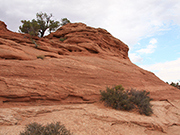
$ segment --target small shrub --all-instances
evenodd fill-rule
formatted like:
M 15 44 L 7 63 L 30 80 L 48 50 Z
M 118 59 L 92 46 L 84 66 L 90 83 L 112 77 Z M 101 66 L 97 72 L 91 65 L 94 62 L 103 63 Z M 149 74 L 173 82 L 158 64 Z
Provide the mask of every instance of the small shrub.
M 24 133 L 20 133 L 20 135 L 41 135 L 44 129 L 45 128 L 41 125 L 37 123 L 32 123 L 26 126 L 26 131 Z
M 153 100 L 148 96 L 149 94 L 149 92 L 143 91 L 137 91 L 133 89 L 125 91 L 121 84 L 117 86 L 111 88 L 107 87 L 106 91 L 100 91 L 101 95 L 101 101 L 104 101 L 106 106 L 109 106 L 115 109 L 122 110 L 131 110 L 135 108 L 138 109 L 140 114 L 151 115 L 153 113 L 151 107 L 150 101 Z
M 126 110 L 130 110 L 134 108 L 134 106 L 130 103 L 130 99 L 129 99 L 127 91 L 125 91 L 123 87 L 121 86 L 123 85 L 119 85 L 117 86 L 116 86 L 112 88 L 107 87 L 106 91 L 100 91 L 101 95 L 101 99 L 100 100 L 105 102 L 106 107 L 107 106 L 110 106 L 114 108 L 115 109 Z
M 152 114 L 153 113 L 151 107 L 153 106 L 150 104 L 150 100 L 151 102 L 152 100 L 148 95 L 151 93 L 149 92 L 144 91 L 146 90 L 142 91 L 138 91 L 134 89 L 131 89 L 129 92 L 131 102 L 136 105 L 137 105 L 140 114 L 144 114 L 148 116 Z
M 42 60 L 46 57 L 44 55 L 40 55 L 36 57 L 39 59 L 43 59 Z
M 46 126 L 42 126 L 41 124 L 36 123 L 32 123 L 28 125 L 27 125 L 25 129 L 26 129 L 25 132 L 19 134 L 22 135 L 71 135 L 70 131 L 65 128 L 64 125 L 60 125 L 60 124 L 58 121 L 57 123 L 53 124 L 55 123 L 47 124 Z
M 38 48 L 39 45 L 36 43 L 36 41 L 31 38 L 32 43 L 35 45 L 35 48 Z
M 64 125 L 60 125 L 59 123 L 54 124 L 53 123 L 46 125 L 44 132 L 47 134 L 45 135 L 71 135 L 70 131 L 66 129 Z
M 66 37 L 61 37 L 59 40 L 63 42 L 63 41 L 67 39 Z
M 171 84 L 170 85 L 175 87 L 179 89 L 180 89 L 180 85 L 177 81 L 177 83 L 171 82 Z M 168 82 L 165 83 L 170 84 Z

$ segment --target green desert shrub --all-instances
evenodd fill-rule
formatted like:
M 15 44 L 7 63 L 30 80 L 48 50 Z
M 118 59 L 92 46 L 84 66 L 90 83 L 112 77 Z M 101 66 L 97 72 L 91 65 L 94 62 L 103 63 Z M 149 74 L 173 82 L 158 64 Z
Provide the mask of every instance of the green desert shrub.
M 67 39 L 66 37 L 61 37 L 59 40 L 63 42 L 63 41 Z
M 42 126 L 42 125 L 35 122 L 36 123 L 32 123 L 28 125 L 27 125 L 24 132 L 20 133 L 20 135 L 71 135 L 70 131 L 66 129 L 64 125 L 60 125 L 60 123 L 59 122 L 55 123 L 48 124 L 44 126 Z
M 115 109 L 120 110 L 131 110 L 135 108 L 138 109 L 140 114 L 151 115 L 152 113 L 151 105 L 150 102 L 152 99 L 148 96 L 149 94 L 149 92 L 143 91 L 138 91 L 133 89 L 129 90 L 124 90 L 124 89 L 121 84 L 116 86 L 111 88 L 107 87 L 106 91 L 100 91 L 101 95 L 101 99 L 99 100 L 104 101 L 104 102 L 106 106 L 109 106 Z
M 107 87 L 106 91 L 100 91 L 101 95 L 101 99 L 100 100 L 105 102 L 106 107 L 107 106 L 110 106 L 115 109 L 125 110 L 129 110 L 133 109 L 133 105 L 130 103 L 130 99 L 129 99 L 127 91 L 125 91 L 123 87 L 121 86 L 123 85 L 120 85 L 116 86 L 112 88 Z
M 34 44 L 37 49 L 39 45 L 36 43 L 36 41 L 31 38 L 32 43 Z
M 153 106 L 150 104 L 150 100 L 151 102 L 152 100 L 149 96 L 150 92 L 144 91 L 146 90 L 142 91 L 138 91 L 134 89 L 131 89 L 129 92 L 130 97 L 130 101 L 135 105 L 136 105 L 139 110 L 140 115 L 141 114 L 144 114 L 148 116 L 152 114 L 153 112 L 151 107 Z

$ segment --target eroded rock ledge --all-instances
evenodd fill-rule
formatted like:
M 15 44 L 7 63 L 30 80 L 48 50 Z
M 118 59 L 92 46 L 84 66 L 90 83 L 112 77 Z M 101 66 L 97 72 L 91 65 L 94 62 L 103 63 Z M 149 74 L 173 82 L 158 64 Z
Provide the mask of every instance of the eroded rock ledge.
M 141 90 L 146 90 L 151 92 L 151 95 L 154 100 L 159 100 L 180 99 L 180 90 L 170 86 L 162 81 L 152 73 L 142 69 L 132 63 L 131 62 L 128 57 L 128 46 L 119 40 L 115 38 L 105 30 L 100 28 L 93 28 L 81 23 L 77 23 L 67 24 L 48 36 L 43 38 L 31 37 L 27 34 L 22 34 L 9 31 L 4 23 L 0 21 L 0 99 L 0 104 L 4 105 L 12 103 L 16 104 L 21 103 L 27 104 L 32 103 L 34 104 L 39 103 L 48 103 L 53 104 L 54 102 L 65 103 L 91 103 L 99 100 L 99 90 L 105 90 L 107 86 L 111 86 L 121 84 L 126 88 L 135 88 Z

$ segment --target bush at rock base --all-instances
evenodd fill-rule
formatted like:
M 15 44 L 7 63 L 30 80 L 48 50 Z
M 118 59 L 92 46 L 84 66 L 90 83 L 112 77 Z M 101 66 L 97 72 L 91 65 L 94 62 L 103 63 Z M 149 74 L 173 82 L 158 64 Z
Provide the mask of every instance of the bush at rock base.
M 148 116 L 152 114 L 153 112 L 151 107 L 153 106 L 151 105 L 150 102 L 151 101 L 153 100 L 148 96 L 150 93 L 151 92 L 148 92 L 144 90 L 145 91 L 139 91 L 134 89 L 130 89 L 132 90 L 128 91 L 129 97 L 130 95 L 130 100 L 133 104 L 137 105 L 140 114 L 144 114 Z
M 152 99 L 148 96 L 149 94 L 149 92 L 143 91 L 138 91 L 134 89 L 128 90 L 124 90 L 124 89 L 121 84 L 116 86 L 111 88 L 107 87 L 106 91 L 100 91 L 101 95 L 101 101 L 104 101 L 106 106 L 109 106 L 115 109 L 120 110 L 131 110 L 135 108 L 138 109 L 140 114 L 144 114 L 148 116 L 152 114 L 153 113 L 150 102 Z
M 60 123 L 59 122 L 55 123 L 47 124 L 46 126 L 42 126 L 42 125 L 35 122 L 36 123 L 32 123 L 26 126 L 25 130 L 22 134 L 21 132 L 20 135 L 71 135 L 70 131 L 66 129 L 64 125 L 60 125 Z

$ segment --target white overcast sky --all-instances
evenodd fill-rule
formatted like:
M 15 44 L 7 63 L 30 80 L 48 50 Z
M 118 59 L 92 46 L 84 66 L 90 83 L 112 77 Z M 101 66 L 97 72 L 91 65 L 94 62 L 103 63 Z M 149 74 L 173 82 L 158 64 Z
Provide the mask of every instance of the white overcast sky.
M 143 68 L 149 70 L 153 72 L 164 81 L 175 81 L 180 80 L 180 50 L 180 45 L 178 44 L 179 40 L 180 36 L 178 32 L 180 33 L 180 0 L 0 0 L 0 20 L 4 21 L 7 25 L 10 30 L 18 32 L 18 28 L 21 24 L 20 20 L 30 20 L 36 17 L 36 13 L 45 12 L 49 14 L 52 13 L 54 17 L 53 19 L 58 20 L 65 17 L 69 19 L 72 22 L 81 22 L 85 23 L 90 26 L 95 27 L 100 27 L 105 29 L 109 31 L 112 35 L 126 43 L 129 46 L 130 50 L 129 54 L 131 61 Z M 173 50 L 173 46 L 176 51 L 175 53 Z M 166 68 L 170 69 L 167 71 Z M 175 39 L 174 37 L 179 37 Z M 177 67 L 170 66 L 172 65 Z

